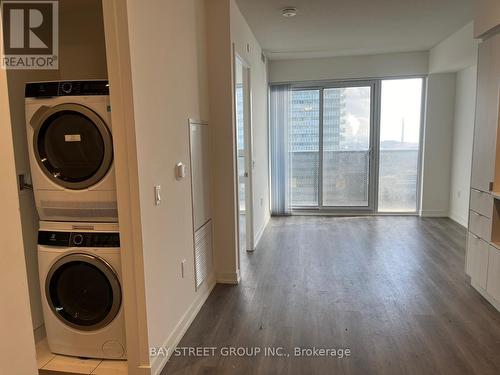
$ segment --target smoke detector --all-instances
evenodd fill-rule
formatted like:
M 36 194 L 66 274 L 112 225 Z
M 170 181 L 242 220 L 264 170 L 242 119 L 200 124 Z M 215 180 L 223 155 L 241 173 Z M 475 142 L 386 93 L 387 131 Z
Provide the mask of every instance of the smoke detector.
M 297 9 L 292 7 L 288 7 L 290 8 L 286 8 L 282 9 L 282 14 L 283 16 L 288 18 L 296 16 L 297 12 Z

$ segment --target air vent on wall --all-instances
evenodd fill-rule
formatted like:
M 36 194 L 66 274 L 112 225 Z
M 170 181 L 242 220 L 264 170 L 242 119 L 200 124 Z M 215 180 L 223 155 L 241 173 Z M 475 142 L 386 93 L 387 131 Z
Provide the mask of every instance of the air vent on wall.
M 212 240 L 212 223 L 210 219 L 206 224 L 196 231 L 194 236 L 195 248 L 195 276 L 196 288 L 198 288 L 210 273 L 212 269 L 212 259 L 213 255 Z
M 50 201 L 41 201 L 41 208 L 45 215 L 54 217 L 58 220 L 63 221 L 67 220 L 70 221 L 76 218 L 91 218 L 93 217 L 101 219 L 109 219 L 114 220 L 118 218 L 117 202 L 72 202 Z

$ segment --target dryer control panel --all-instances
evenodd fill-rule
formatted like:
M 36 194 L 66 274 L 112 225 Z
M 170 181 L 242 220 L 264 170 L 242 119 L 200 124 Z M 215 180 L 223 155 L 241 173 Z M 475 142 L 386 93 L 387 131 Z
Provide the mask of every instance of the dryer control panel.
M 60 247 L 83 247 L 92 248 L 101 247 L 106 248 L 111 247 L 115 248 L 120 246 L 120 242 L 119 233 L 113 232 L 106 233 L 72 232 L 41 231 L 40 231 L 38 232 L 38 244 L 42 245 Z
M 25 90 L 25 98 L 43 98 L 59 96 L 81 96 L 104 95 L 109 95 L 109 83 L 105 80 L 94 80 L 90 81 L 67 81 L 47 82 L 27 83 Z

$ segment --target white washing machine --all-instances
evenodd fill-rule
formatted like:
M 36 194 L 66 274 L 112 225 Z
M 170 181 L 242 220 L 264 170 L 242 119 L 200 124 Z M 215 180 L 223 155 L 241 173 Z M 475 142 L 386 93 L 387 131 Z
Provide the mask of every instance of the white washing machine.
M 42 302 L 48 345 L 52 353 L 81 357 L 107 359 L 126 359 L 125 326 L 122 299 L 120 254 L 120 242 L 117 224 L 111 223 L 71 223 L 41 222 L 38 239 L 38 260 Z
M 113 148 L 108 81 L 66 81 L 64 82 L 49 82 L 27 83 L 25 95 L 28 147 L 36 205 L 41 221 L 73 221 L 118 222 L 116 195 L 116 187 L 113 160 Z

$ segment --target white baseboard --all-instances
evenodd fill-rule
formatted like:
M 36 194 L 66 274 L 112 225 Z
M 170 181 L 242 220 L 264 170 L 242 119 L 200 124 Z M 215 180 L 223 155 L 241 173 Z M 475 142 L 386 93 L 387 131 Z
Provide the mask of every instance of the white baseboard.
M 468 228 L 468 218 L 453 211 L 450 211 L 449 216 L 449 218 L 466 228 Z
M 236 270 L 238 271 L 235 273 L 221 273 L 217 274 L 216 281 L 219 284 L 227 284 L 236 285 L 240 283 L 241 278 L 240 274 L 240 270 Z
M 448 217 L 448 211 L 446 210 L 422 210 L 420 214 L 421 217 Z
M 258 232 L 256 233 L 254 243 L 254 247 L 255 249 L 258 245 L 261 239 L 270 220 L 270 214 L 267 214 L 265 219 L 264 223 Z
M 212 274 L 205 282 L 206 287 L 203 291 L 203 285 L 198 290 L 199 294 L 182 317 L 171 334 L 163 344 L 161 348 L 169 349 L 167 356 L 157 356 L 152 358 L 151 365 L 151 373 L 156 375 L 160 373 L 168 361 L 172 353 L 177 346 L 191 324 L 204 304 L 216 284 L 214 275 Z

